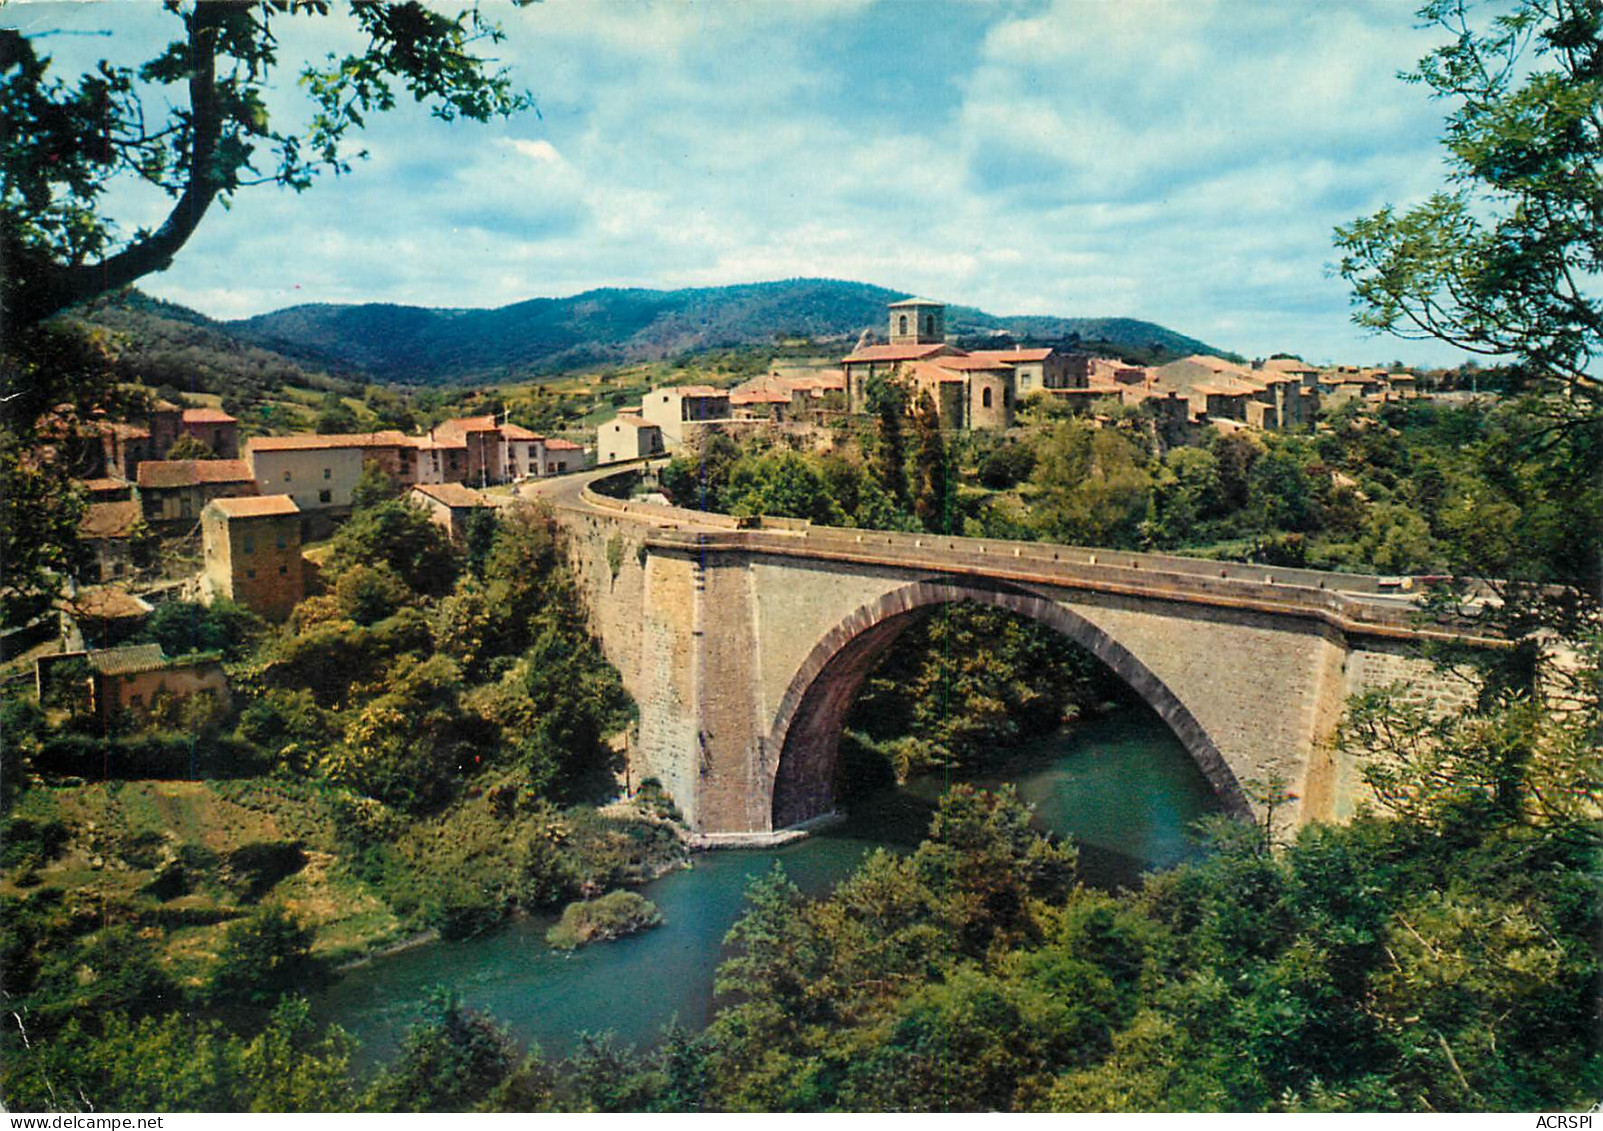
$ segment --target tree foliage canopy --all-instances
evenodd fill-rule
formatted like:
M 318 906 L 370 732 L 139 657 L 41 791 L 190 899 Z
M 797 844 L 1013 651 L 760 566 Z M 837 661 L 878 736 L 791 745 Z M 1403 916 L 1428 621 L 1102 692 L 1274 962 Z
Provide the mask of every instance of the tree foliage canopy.
M 1358 323 L 1404 337 L 1440 340 L 1473 353 L 1516 358 L 1531 383 L 1566 386 L 1596 402 L 1603 396 L 1594 366 L 1603 344 L 1603 6 L 1596 0 L 1521 0 L 1509 10 L 1488 17 L 1470 0 L 1431 0 L 1418 11 L 1425 23 L 1440 25 L 1452 37 L 1404 77 L 1450 102 L 1444 137 L 1451 172 L 1449 187 L 1407 211 L 1389 206 L 1336 231 L 1343 275 L 1353 284 Z
M 31 325 L 66 307 L 164 269 L 196 230 L 212 203 L 253 185 L 269 183 L 304 191 L 321 172 L 345 173 L 351 166 L 350 133 L 363 127 L 369 115 L 393 109 L 402 89 L 440 118 L 482 121 L 517 113 L 533 105 L 529 96 L 514 89 L 508 74 L 476 52 L 480 44 L 499 42 L 503 34 L 474 7 L 451 16 L 415 0 L 396 4 L 354 0 L 348 12 L 365 40 L 360 51 L 305 64 L 297 75 L 312 104 L 308 120 L 296 131 L 271 118 L 265 93 L 281 64 L 275 26 L 286 18 L 329 18 L 328 0 L 267 0 L 255 3 L 193 3 L 165 0 L 181 31 L 162 51 L 136 68 L 103 61 L 73 82 L 57 77 L 32 40 L 15 30 L 0 30 L 0 253 L 8 264 L 1 298 L 12 325 Z M 153 186 L 173 200 L 171 211 L 158 227 L 125 234 L 104 208 L 108 188 L 122 176 Z

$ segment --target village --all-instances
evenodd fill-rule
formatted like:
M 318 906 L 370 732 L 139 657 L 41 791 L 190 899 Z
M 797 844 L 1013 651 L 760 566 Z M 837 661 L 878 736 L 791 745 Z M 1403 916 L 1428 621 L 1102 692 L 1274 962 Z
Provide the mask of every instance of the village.
M 1196 444 L 1215 434 L 1312 428 L 1320 410 L 1354 402 L 1371 406 L 1420 397 L 1411 371 L 1353 367 L 1319 368 L 1290 357 L 1245 364 L 1201 354 L 1150 367 L 1054 346 L 965 350 L 948 342 L 944 304 L 912 297 L 889 305 L 884 343 L 866 329 L 851 352 L 831 362 L 775 361 L 764 374 L 721 389 L 706 384 L 657 387 L 598 427 L 592 444 L 545 435 L 492 415 L 446 419 L 417 436 L 386 428 L 362 433 L 241 436 L 240 421 L 216 408 L 183 408 L 158 400 L 144 419 L 102 422 L 93 471 L 81 484 L 89 501 L 78 534 L 93 556 L 89 574 L 69 579 L 59 647 L 37 661 L 40 688 L 52 667 L 72 660 L 88 663 L 97 712 L 142 711 L 160 691 L 226 694 L 227 682 L 215 657 L 166 658 L 145 645 L 122 647 L 162 600 L 234 601 L 272 622 L 282 621 L 316 586 L 316 563 L 303 557 L 303 547 L 325 539 L 348 516 L 362 476 L 377 469 L 393 489 L 458 540 L 474 511 L 512 505 L 517 483 L 681 451 L 711 430 L 735 437 L 759 431 L 804 445 L 825 442 L 830 423 L 870 416 L 870 384 L 891 379 L 933 405 L 943 430 L 1006 433 L 1031 403 L 1098 421 L 1098 411 L 1115 404 L 1137 412 L 1168 445 Z M 154 567 L 152 546 L 162 538 L 199 538 L 200 569 L 177 580 Z

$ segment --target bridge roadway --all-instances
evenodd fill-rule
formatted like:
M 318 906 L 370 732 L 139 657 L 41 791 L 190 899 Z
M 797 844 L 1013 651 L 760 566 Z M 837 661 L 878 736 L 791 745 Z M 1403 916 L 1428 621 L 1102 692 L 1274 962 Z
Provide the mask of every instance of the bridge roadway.
M 1468 686 L 1445 677 L 1419 655 L 1419 643 L 1436 640 L 1496 647 L 1470 620 L 1424 620 L 1416 594 L 1398 592 L 1376 576 L 1271 567 L 1083 547 L 820 527 L 786 518 L 746 519 L 616 498 L 596 490 L 601 481 L 653 463 L 638 461 L 521 485 L 521 495 L 548 500 L 568 535 L 569 553 L 596 633 L 641 711 L 629 753 L 634 780 L 659 779 L 695 831 L 709 840 L 774 837 L 832 811 L 834 771 L 845 715 L 877 658 L 928 607 L 965 600 L 1003 608 L 1053 627 L 1099 657 L 1166 721 L 1230 810 L 1250 811 L 1248 782 L 1280 778 L 1292 784 L 1300 799 L 1293 821 L 1342 818 L 1362 795 L 1357 769 L 1329 742 L 1349 695 L 1376 687 L 1402 685 L 1421 702 L 1450 711 Z
M 823 527 L 804 520 L 766 517 L 743 521 L 732 516 L 611 497 L 593 489 L 604 480 L 667 462 L 659 457 L 612 464 L 579 473 L 524 484 L 522 495 L 547 500 L 562 517 L 619 519 L 641 528 L 647 548 L 733 550 L 771 555 L 928 570 L 956 576 L 974 576 L 1313 618 L 1347 633 L 1416 641 L 1434 640 L 1497 646 L 1503 642 L 1481 636 L 1470 622 L 1422 624 L 1420 593 L 1400 590 L 1399 580 L 1380 576 L 1228 562 L 1169 555 L 1043 543 Z

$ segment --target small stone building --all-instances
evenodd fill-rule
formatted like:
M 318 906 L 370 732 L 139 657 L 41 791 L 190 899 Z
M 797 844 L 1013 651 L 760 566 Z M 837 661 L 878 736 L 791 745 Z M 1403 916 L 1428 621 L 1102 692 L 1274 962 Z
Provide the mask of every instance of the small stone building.
M 140 502 L 147 522 L 192 522 L 198 518 L 205 505 L 214 498 L 253 496 L 259 494 L 258 484 L 248 465 L 239 459 L 217 459 L 211 460 L 145 461 L 137 471 Z
M 597 450 L 597 464 L 606 464 L 646 457 L 660 453 L 664 450 L 661 427 L 645 420 L 636 412 L 626 411 L 598 427 Z
M 653 389 L 642 398 L 642 417 L 660 428 L 666 444 L 676 447 L 685 441 L 686 425 L 712 421 L 726 421 L 732 417 L 728 391 L 705 386 L 670 386 Z
M 125 500 L 116 502 L 90 503 L 78 526 L 78 539 L 94 554 L 94 560 L 88 580 L 106 582 L 130 576 L 137 568 L 134 551 L 134 538 L 143 520 L 139 502 Z
M 62 611 L 64 637 L 71 639 L 71 630 L 75 628 L 86 647 L 108 648 L 122 643 L 140 630 L 153 611 L 153 606 L 120 586 L 93 586 L 78 589 L 64 604 Z
M 144 718 L 162 695 L 183 699 L 199 695 L 213 696 L 225 710 L 230 705 L 230 689 L 218 653 L 204 653 L 174 658 L 167 657 L 159 644 L 150 643 L 92 650 L 55 653 L 38 658 L 35 665 L 36 688 L 42 700 L 61 679 L 77 679 L 86 671 L 88 709 L 107 726 L 124 711 L 138 721 Z
M 301 549 L 301 512 L 293 499 L 286 495 L 215 499 L 201 513 L 203 564 L 201 579 L 201 599 L 208 603 L 220 597 L 235 601 L 271 620 L 283 620 L 304 596 L 305 586 Z
M 421 484 L 413 487 L 408 497 L 409 501 L 427 512 L 431 521 L 445 529 L 452 540 L 460 540 L 465 534 L 467 523 L 475 511 L 492 509 L 493 505 L 479 492 L 457 483 Z
M 557 475 L 582 470 L 584 466 L 584 450 L 582 444 L 559 438 L 550 438 L 543 441 L 544 461 L 543 475 Z

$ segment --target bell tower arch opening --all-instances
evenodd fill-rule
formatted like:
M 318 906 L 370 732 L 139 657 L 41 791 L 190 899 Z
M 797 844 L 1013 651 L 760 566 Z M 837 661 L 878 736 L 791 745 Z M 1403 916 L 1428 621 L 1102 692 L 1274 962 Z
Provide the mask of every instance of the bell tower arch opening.
M 1212 741 L 1181 701 L 1133 654 L 1091 622 L 1059 603 L 1018 589 L 930 580 L 907 585 L 853 612 L 820 639 L 798 669 L 778 707 L 767 740 L 767 749 L 779 751 L 772 782 L 772 829 L 787 828 L 831 812 L 835 806 L 835 784 L 842 734 L 852 705 L 879 660 L 905 632 L 933 607 L 968 601 L 1005 610 L 1053 628 L 1099 660 L 1167 725 L 1212 787 L 1226 813 L 1245 816 L 1252 811 L 1239 782 Z

